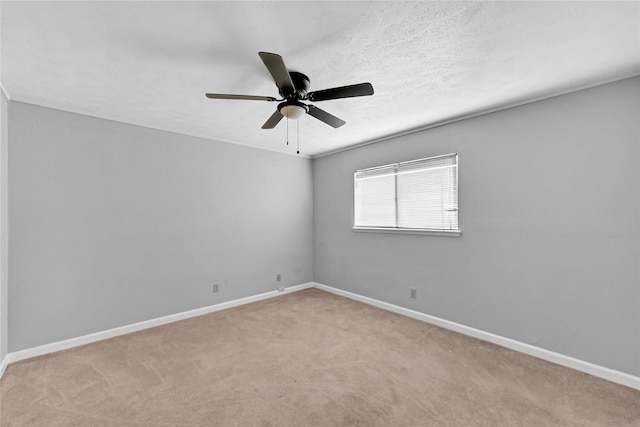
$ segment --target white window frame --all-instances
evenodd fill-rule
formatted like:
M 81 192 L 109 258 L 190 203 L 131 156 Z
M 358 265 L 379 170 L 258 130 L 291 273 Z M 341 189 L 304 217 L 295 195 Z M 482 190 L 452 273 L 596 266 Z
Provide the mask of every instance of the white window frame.
M 393 168 L 396 170 L 404 165 L 441 158 L 455 156 L 455 171 L 456 189 L 458 188 L 458 172 L 459 160 L 457 152 L 443 155 L 425 158 L 368 168 L 360 169 L 354 172 L 354 179 L 353 183 L 354 187 L 353 193 L 352 230 L 356 232 L 373 232 L 382 233 L 405 234 L 417 234 L 443 236 L 460 236 L 462 232 L 460 225 L 459 209 L 458 209 L 457 223 L 458 229 L 441 229 L 419 228 L 393 227 L 355 226 L 356 218 L 356 187 L 357 183 L 356 178 L 358 174 L 364 171 L 385 168 Z M 458 192 L 456 191 L 457 204 L 459 208 L 459 202 Z

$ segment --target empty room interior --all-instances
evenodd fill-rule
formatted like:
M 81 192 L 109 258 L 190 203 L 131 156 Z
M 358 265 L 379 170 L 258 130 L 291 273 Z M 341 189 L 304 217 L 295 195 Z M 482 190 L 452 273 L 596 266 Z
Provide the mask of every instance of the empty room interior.
M 252 2 L 76 1 L 28 2 L 0 1 L 0 426 L 640 426 L 640 3 L 636 1 L 468 2 Z

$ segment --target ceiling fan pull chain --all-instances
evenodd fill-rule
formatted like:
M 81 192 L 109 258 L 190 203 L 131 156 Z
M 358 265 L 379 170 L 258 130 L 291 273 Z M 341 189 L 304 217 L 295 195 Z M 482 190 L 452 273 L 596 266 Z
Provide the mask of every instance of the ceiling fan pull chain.
M 287 137 L 286 144 L 288 147 L 289 143 L 289 119 L 287 116 Z
M 301 120 L 297 120 L 296 123 L 297 121 L 297 154 L 300 154 L 299 147 L 299 124 Z

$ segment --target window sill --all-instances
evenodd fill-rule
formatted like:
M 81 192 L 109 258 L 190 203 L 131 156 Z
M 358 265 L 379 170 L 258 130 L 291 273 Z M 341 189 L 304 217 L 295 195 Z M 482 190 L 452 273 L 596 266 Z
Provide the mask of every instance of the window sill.
M 374 232 L 381 233 L 404 234 L 411 234 L 430 235 L 439 236 L 458 237 L 462 234 L 461 230 L 437 230 L 421 229 L 399 228 L 390 228 L 368 227 L 353 227 L 352 230 L 356 232 Z

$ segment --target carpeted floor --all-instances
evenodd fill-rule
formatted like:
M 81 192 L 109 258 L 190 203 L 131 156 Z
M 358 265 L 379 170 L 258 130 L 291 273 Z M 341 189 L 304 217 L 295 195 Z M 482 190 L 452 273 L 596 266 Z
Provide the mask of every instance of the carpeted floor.
M 640 426 L 640 391 L 635 390 L 319 290 L 310 289 L 9 365 L 0 385 L 0 425 L 4 427 L 31 426 L 181 426 L 565 426 Z

